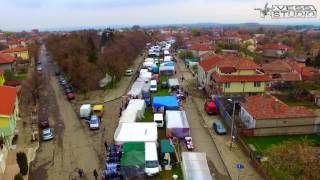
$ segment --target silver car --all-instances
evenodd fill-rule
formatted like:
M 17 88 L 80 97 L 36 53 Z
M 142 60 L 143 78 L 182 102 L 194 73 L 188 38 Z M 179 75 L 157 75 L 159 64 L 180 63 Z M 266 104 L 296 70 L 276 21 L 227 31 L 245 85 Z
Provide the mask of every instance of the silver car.
M 47 129 L 43 129 L 42 132 L 42 139 L 43 141 L 47 141 L 53 139 L 54 138 L 53 129 L 51 128 L 45 128 Z

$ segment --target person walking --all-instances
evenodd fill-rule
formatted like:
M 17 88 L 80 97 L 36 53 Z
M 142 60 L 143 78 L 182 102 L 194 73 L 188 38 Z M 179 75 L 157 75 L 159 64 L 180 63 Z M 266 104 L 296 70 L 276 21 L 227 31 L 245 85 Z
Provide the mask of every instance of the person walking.
M 84 176 L 84 172 L 83 169 L 80 168 L 78 171 L 79 176 L 80 178 Z
M 108 145 L 106 140 L 104 143 L 104 145 L 107 152 L 108 150 Z
M 98 171 L 97 173 L 96 169 L 94 169 L 93 174 L 95 178 L 95 180 L 98 180 Z

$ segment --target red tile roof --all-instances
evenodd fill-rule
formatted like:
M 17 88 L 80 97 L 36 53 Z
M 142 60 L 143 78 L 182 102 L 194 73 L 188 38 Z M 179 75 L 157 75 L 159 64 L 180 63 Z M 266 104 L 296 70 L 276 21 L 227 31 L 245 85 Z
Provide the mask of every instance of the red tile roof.
M 13 62 L 16 60 L 15 58 L 9 55 L 4 54 L 0 53 L 0 64 L 12 63 Z
M 206 44 L 193 44 L 190 48 L 190 50 L 201 51 L 208 51 L 212 49 L 212 47 L 210 45 Z
M 265 75 L 261 74 L 263 75 L 256 74 L 258 75 L 220 75 L 217 73 L 213 73 L 212 76 L 215 81 L 220 83 L 229 82 L 266 82 L 271 81 L 271 80 L 270 76 Z
M 290 51 L 294 50 L 290 47 L 286 45 L 280 44 L 265 44 L 267 45 L 263 45 L 262 48 L 265 49 L 269 49 L 282 50 Z
M 7 86 L 0 86 L 0 101 L 1 99 L 0 108 L 0 115 L 10 116 L 13 113 L 15 105 L 17 95 L 17 91 L 16 88 Z
M 0 53 L 10 53 L 19 52 L 28 51 L 28 48 L 22 47 L 16 47 L 18 48 L 14 48 L 6 49 L 2 51 L 0 51 Z
M 199 66 L 201 66 L 205 72 L 207 72 L 211 70 L 211 69 L 215 67 L 215 66 L 218 62 L 223 60 L 221 56 L 215 55 L 213 56 L 212 56 L 206 59 L 199 62 Z
M 299 81 L 303 79 L 301 77 L 300 74 L 296 73 L 287 73 L 285 74 L 281 74 L 281 81 Z
M 316 117 L 316 115 L 310 110 L 302 106 L 300 106 L 290 107 L 275 97 L 270 95 L 258 95 L 254 96 L 251 96 L 247 97 L 245 102 L 241 104 L 243 108 L 257 120 L 276 119 L 288 118 L 289 121 L 290 119 L 291 118 L 299 118 L 312 117 Z
M 268 74 L 275 73 L 285 73 L 292 72 L 294 70 L 286 61 L 282 60 L 276 60 L 267 64 L 263 64 L 262 67 L 263 71 Z

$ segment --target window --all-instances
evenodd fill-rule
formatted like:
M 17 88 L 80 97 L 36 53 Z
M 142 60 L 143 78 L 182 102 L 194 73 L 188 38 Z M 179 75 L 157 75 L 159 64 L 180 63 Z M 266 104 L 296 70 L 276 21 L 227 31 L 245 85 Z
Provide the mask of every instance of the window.
M 261 86 L 261 82 L 254 82 L 254 87 L 260 87 Z
M 230 88 L 230 83 L 224 83 L 224 87 L 226 88 Z

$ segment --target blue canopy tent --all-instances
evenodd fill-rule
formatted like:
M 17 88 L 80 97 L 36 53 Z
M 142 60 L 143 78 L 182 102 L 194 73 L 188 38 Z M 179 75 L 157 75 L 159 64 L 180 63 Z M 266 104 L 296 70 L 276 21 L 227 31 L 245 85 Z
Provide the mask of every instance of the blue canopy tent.
M 164 107 L 168 110 L 177 110 L 179 109 L 179 105 L 178 100 L 176 96 L 155 96 L 154 98 L 153 96 L 153 101 L 152 106 L 154 109 L 158 109 L 162 107 Z

